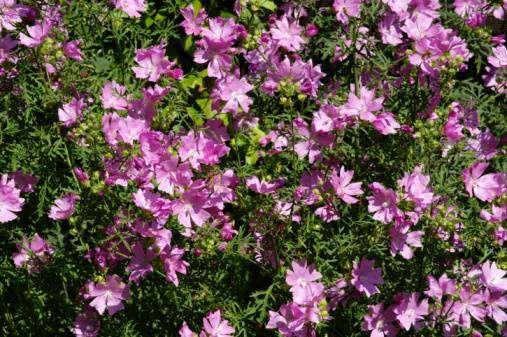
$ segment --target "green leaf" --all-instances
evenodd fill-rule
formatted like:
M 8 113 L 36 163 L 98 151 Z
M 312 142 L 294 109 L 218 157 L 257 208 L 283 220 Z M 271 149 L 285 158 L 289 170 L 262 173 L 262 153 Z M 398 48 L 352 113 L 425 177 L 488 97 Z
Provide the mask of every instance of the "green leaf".
M 264 0 L 261 4 L 260 6 L 271 11 L 275 11 L 277 7 L 275 3 L 272 1 L 268 0 Z

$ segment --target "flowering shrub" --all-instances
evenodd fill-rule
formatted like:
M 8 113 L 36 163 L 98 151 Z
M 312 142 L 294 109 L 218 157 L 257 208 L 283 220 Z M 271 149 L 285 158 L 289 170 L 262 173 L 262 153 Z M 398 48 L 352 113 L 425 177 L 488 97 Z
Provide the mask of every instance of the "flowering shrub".
M 64 1 L 0 0 L 0 336 L 169 336 L 192 337 L 274 336 L 297 337 L 328 336 L 507 336 L 507 186 L 506 135 L 507 51 L 502 31 L 507 3 L 478 0 L 293 0 L 186 1 L 124 0 Z

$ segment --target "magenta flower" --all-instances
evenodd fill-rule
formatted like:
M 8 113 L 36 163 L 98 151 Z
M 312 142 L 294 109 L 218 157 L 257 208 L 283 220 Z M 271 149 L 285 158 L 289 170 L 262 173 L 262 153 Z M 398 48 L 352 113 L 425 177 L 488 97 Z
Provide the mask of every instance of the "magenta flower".
M 229 321 L 222 319 L 220 310 L 216 310 L 215 312 L 210 312 L 203 320 L 203 332 L 201 332 L 200 337 L 233 337 L 235 330 L 231 325 L 230 327 Z
M 86 105 L 83 98 L 79 98 L 73 97 L 69 103 L 65 104 L 60 108 L 58 110 L 58 117 L 60 122 L 66 127 L 70 127 L 74 125 L 81 119 L 83 110 L 85 109 Z
M 128 106 L 128 97 L 125 97 L 126 91 L 126 86 L 121 85 L 114 81 L 109 81 L 104 84 L 102 89 L 101 100 L 103 108 L 105 109 L 126 110 Z
M 81 199 L 77 194 L 73 193 L 68 193 L 60 198 L 55 200 L 48 213 L 48 217 L 54 220 L 64 220 L 70 218 L 74 212 L 77 201 Z
M 16 188 L 14 179 L 9 179 L 8 174 L 2 174 L 0 181 L 0 223 L 8 222 L 14 220 L 18 216 L 14 213 L 20 212 L 25 200 L 25 199 L 20 197 L 21 189 Z
M 73 326 L 71 330 L 76 337 L 96 337 L 100 330 L 100 321 L 96 318 L 96 313 L 89 308 L 86 308 L 85 310 L 76 316 Z
M 292 51 L 294 52 L 300 50 L 301 45 L 305 43 L 304 39 L 301 36 L 303 29 L 296 20 L 290 23 L 286 15 L 283 15 L 280 20 L 276 20 L 270 30 L 271 35 L 272 37 L 280 47 L 284 48 L 288 51 Z
M 491 213 L 488 211 L 483 209 L 480 213 L 480 217 L 485 220 L 489 222 L 495 223 L 499 223 L 504 221 L 507 220 L 507 204 L 505 204 L 500 206 L 492 205 L 492 208 Z
M 19 268 L 26 267 L 29 274 L 35 272 L 39 272 L 41 267 L 48 262 L 51 256 L 54 252 L 54 248 L 36 233 L 30 242 L 25 238 L 23 238 L 22 242 L 17 244 L 18 252 L 12 254 L 13 261 L 16 267 Z
M 246 94 L 253 89 L 253 86 L 247 82 L 246 78 L 238 78 L 234 76 L 229 76 L 221 79 L 217 84 L 218 97 L 226 103 L 222 109 L 224 112 L 239 113 L 240 109 L 244 112 L 248 112 L 251 104 L 253 103 L 253 100 Z
M 368 211 L 373 214 L 374 212 L 373 219 L 380 221 L 386 224 L 390 223 L 393 219 L 401 214 L 401 212 L 397 206 L 397 198 L 396 194 L 392 189 L 386 188 L 381 184 L 377 182 L 373 182 L 369 187 L 373 192 L 373 196 L 367 197 L 369 203 L 368 206 Z
M 175 68 L 175 62 L 169 61 L 165 55 L 165 44 L 159 44 L 146 49 L 140 49 L 136 50 L 135 62 L 139 65 L 132 68 L 137 78 L 146 79 L 152 82 L 156 82 L 163 75 L 167 75 L 175 79 L 181 79 L 183 75 L 182 69 Z
M 424 318 L 429 312 L 428 300 L 426 298 L 419 303 L 419 293 L 414 293 L 408 294 L 404 293 L 406 294 L 401 294 L 397 300 L 398 304 L 395 306 L 393 311 L 397 320 L 404 329 L 408 331 L 413 325 L 415 329 L 420 329 L 421 322 Z
M 180 10 L 180 12 L 185 20 L 180 24 L 184 29 L 185 33 L 188 35 L 199 35 L 201 32 L 203 24 L 207 17 L 205 10 L 201 8 L 195 16 L 195 11 L 192 4 Z
M 342 111 L 349 116 L 358 116 L 362 120 L 370 122 L 374 122 L 378 117 L 372 112 L 380 111 L 383 107 L 384 97 L 375 98 L 375 90 L 368 90 L 366 87 L 362 86 L 360 88 L 360 95 L 356 96 L 355 92 L 351 91 L 348 96 L 348 100 L 346 104 L 342 107 Z
M 275 193 L 278 189 L 284 185 L 285 179 L 281 178 L 271 181 L 259 180 L 258 176 L 251 176 L 246 179 L 246 186 L 251 190 L 257 193 L 262 194 L 270 194 Z
M 20 44 L 24 45 L 31 48 L 34 48 L 42 44 L 49 34 L 52 28 L 50 21 L 46 20 L 41 21 L 37 22 L 32 26 L 27 27 L 27 29 L 29 36 L 23 33 L 19 33 L 19 38 Z
M 145 0 L 112 0 L 112 1 L 116 8 L 121 10 L 131 17 L 133 17 L 137 18 L 141 16 L 141 13 L 145 11 L 147 6 L 145 2 Z
M 462 177 L 467 191 L 471 197 L 475 195 L 480 200 L 490 202 L 503 193 L 506 187 L 506 175 L 501 173 L 492 173 L 483 175 L 484 172 L 489 165 L 487 162 L 476 162 L 469 168 L 463 170 Z
M 382 273 L 380 268 L 374 268 L 375 260 L 369 260 L 363 257 L 359 263 L 354 262 L 352 272 L 352 276 L 351 283 L 360 293 L 364 293 L 368 297 L 375 294 L 380 292 L 377 286 L 384 283 L 381 273 Z
M 481 282 L 489 289 L 492 291 L 507 291 L 507 277 L 503 277 L 507 274 L 507 272 L 497 267 L 495 262 L 485 261 L 481 267 L 482 273 L 480 277 Z
M 107 310 L 110 316 L 111 316 L 124 308 L 122 301 L 130 299 L 130 290 L 128 285 L 124 284 L 119 276 L 114 274 L 115 275 L 108 275 L 104 282 L 94 283 L 90 282 L 87 287 L 87 292 L 85 295 L 85 299 L 94 298 L 90 303 L 90 306 L 95 308 L 101 316 Z
M 353 204 L 359 201 L 355 196 L 360 195 L 364 193 L 361 189 L 362 182 L 357 182 L 351 183 L 354 174 L 353 170 L 348 171 L 342 166 L 340 169 L 340 173 L 339 176 L 334 168 L 329 181 L 338 197 L 348 204 Z

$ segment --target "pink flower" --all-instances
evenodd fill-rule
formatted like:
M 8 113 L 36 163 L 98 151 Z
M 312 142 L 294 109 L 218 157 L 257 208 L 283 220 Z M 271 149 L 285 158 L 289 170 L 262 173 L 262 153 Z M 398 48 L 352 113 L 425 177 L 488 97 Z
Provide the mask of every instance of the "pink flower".
M 507 272 L 497 267 L 495 262 L 485 261 L 481 267 L 482 273 L 480 277 L 481 282 L 489 289 L 492 291 L 507 291 L 507 277 L 504 277 Z
M 367 197 L 369 203 L 368 206 L 368 211 L 373 214 L 374 212 L 373 219 L 380 221 L 386 224 L 390 223 L 395 217 L 399 216 L 401 212 L 397 206 L 397 198 L 396 194 L 392 189 L 386 188 L 381 184 L 377 182 L 373 182 L 369 187 L 373 192 L 373 196 Z
M 3 174 L 0 179 L 0 223 L 8 222 L 14 220 L 18 216 L 14 213 L 20 212 L 25 200 L 25 199 L 20 197 L 21 190 L 17 188 L 16 189 L 14 180 L 9 178 L 7 174 Z
M 413 256 L 413 248 L 422 247 L 422 243 L 421 240 L 424 233 L 423 231 L 416 231 L 408 232 L 410 227 L 406 225 L 398 225 L 392 227 L 389 232 L 391 241 L 390 248 L 391 255 L 394 256 L 398 253 L 405 259 L 411 259 Z
M 172 282 L 175 286 L 179 286 L 179 281 L 177 273 L 186 274 L 189 263 L 183 260 L 184 249 L 177 247 L 172 247 L 166 246 L 160 253 L 160 257 L 163 263 L 167 281 Z
M 153 267 L 150 262 L 155 258 L 155 253 L 149 247 L 145 253 L 142 243 L 138 242 L 134 244 L 132 249 L 133 255 L 126 269 L 130 271 L 129 281 L 139 284 L 140 279 L 144 278 L 153 271 Z
M 34 48 L 38 46 L 43 43 L 46 38 L 49 34 L 52 28 L 50 21 L 46 20 L 41 21 L 37 22 L 32 26 L 27 27 L 27 29 L 29 36 L 23 33 L 19 33 L 19 40 L 21 44 L 31 48 Z
M 364 316 L 364 321 L 362 329 L 367 331 L 371 331 L 370 337 L 389 337 L 394 336 L 398 333 L 399 329 L 394 322 L 394 314 L 391 307 L 384 310 L 384 305 L 382 303 L 375 305 L 368 305 L 369 313 Z
M 183 75 L 182 69 L 174 68 L 175 62 L 169 61 L 165 55 L 165 44 L 159 44 L 146 49 L 140 49 L 136 50 L 135 62 L 139 65 L 132 68 L 137 78 L 146 79 L 152 82 L 156 82 L 163 75 L 167 75 L 175 79 L 181 79 Z
M 90 282 L 87 287 L 87 292 L 85 295 L 85 299 L 94 298 L 90 303 L 90 306 L 95 308 L 100 315 L 103 315 L 107 308 L 110 317 L 124 308 L 122 301 L 130 299 L 130 290 L 128 285 L 124 284 L 118 275 L 108 275 L 105 282 L 94 283 Z
M 203 320 L 203 332 L 201 332 L 200 337 L 233 337 L 235 330 L 232 326 L 230 326 L 228 321 L 221 318 L 221 313 L 219 309 L 214 312 L 210 312 Z
M 375 120 L 373 121 L 373 125 L 375 129 L 379 132 L 384 135 L 393 134 L 395 134 L 400 127 L 400 125 L 395 119 L 393 114 L 389 112 L 385 112 L 376 116 Z
M 271 181 L 267 181 L 261 180 L 256 176 L 251 176 L 246 179 L 246 184 L 249 189 L 257 193 L 262 194 L 271 194 L 275 192 L 284 185 L 285 181 L 283 178 L 278 179 Z
M 182 190 L 191 184 L 192 172 L 188 163 L 178 165 L 178 158 L 170 155 L 166 155 L 163 161 L 155 166 L 155 176 L 158 183 L 158 188 L 159 190 L 170 194 L 174 194 L 175 190 Z
M 140 208 L 149 212 L 160 221 L 165 221 L 171 215 L 172 211 L 172 202 L 162 197 L 158 194 L 146 189 L 138 189 L 138 191 L 133 194 L 133 198 L 134 204 Z
M 101 98 L 103 108 L 105 109 L 126 110 L 128 105 L 127 98 L 124 97 L 126 92 L 126 88 L 114 81 L 109 81 L 104 84 L 102 89 L 102 93 Z
M 507 204 L 504 204 L 500 206 L 492 205 L 492 209 L 491 213 L 488 211 L 483 209 L 480 213 L 480 217 L 485 220 L 489 222 L 495 223 L 499 223 L 504 221 L 507 220 Z
M 253 86 L 247 82 L 246 78 L 238 78 L 234 76 L 228 76 L 218 81 L 216 89 L 218 93 L 218 97 L 225 102 L 225 104 L 222 110 L 225 112 L 238 113 L 240 112 L 240 107 L 242 112 L 248 112 L 251 104 L 253 103 L 253 100 L 246 94 L 253 89 Z
M 269 321 L 266 326 L 266 328 L 271 329 L 278 329 L 283 336 L 300 336 L 302 337 L 307 335 L 301 334 L 297 334 L 304 329 L 304 325 L 306 321 L 305 313 L 305 309 L 292 302 L 288 304 L 284 304 L 280 307 L 279 312 L 269 311 Z
M 352 178 L 354 174 L 353 170 L 347 172 L 343 166 L 340 168 L 340 172 L 339 176 L 334 168 L 329 181 L 338 197 L 348 204 L 353 204 L 358 202 L 359 200 L 353 196 L 361 195 L 364 193 L 361 189 L 362 182 L 357 182 L 351 183 Z
M 343 24 L 347 25 L 350 17 L 356 17 L 356 18 L 360 16 L 360 12 L 361 0 L 334 0 L 333 4 L 333 8 L 336 13 L 336 19 Z
M 380 292 L 377 286 L 383 284 L 384 282 L 381 275 L 381 268 L 374 268 L 374 260 L 369 260 L 363 257 L 359 263 L 354 262 L 353 266 L 351 283 L 359 292 L 364 293 L 368 298 L 372 295 Z
M 463 170 L 462 177 L 467 191 L 471 197 L 475 195 L 479 200 L 490 202 L 503 193 L 506 187 L 506 175 L 501 173 L 493 173 L 482 175 L 489 165 L 487 162 L 476 162 L 469 168 Z
M 192 4 L 190 5 L 180 10 L 180 12 L 184 18 L 183 22 L 180 25 L 184 28 L 186 35 L 199 35 L 201 32 L 203 24 L 207 17 L 207 15 L 204 9 L 200 9 L 195 16 L 195 11 Z
M 431 188 L 429 186 L 430 180 L 430 176 L 422 174 L 422 166 L 417 166 L 412 173 L 407 173 L 399 180 L 397 182 L 400 187 L 404 192 L 404 198 L 415 203 L 416 207 L 423 209 L 427 208 L 434 200 L 434 195 Z
M 191 228 L 191 222 L 200 227 L 211 217 L 210 212 L 206 211 L 205 206 L 209 196 L 209 192 L 205 189 L 204 190 L 205 184 L 203 180 L 197 180 L 192 183 L 185 192 L 181 195 L 180 199 L 175 200 L 172 207 L 173 212 L 178 218 L 179 223 L 187 228 Z
M 373 112 L 380 111 L 383 107 L 384 97 L 375 98 L 375 90 L 368 90 L 366 87 L 362 86 L 360 88 L 360 96 L 358 97 L 355 93 L 351 91 L 348 96 L 348 101 L 342 109 L 344 113 L 350 116 L 357 116 L 364 121 L 373 122 L 378 118 Z
M 35 187 L 37 184 L 39 180 L 38 178 L 32 175 L 21 172 L 23 171 L 18 170 L 18 171 L 13 172 L 8 175 L 9 178 L 14 180 L 15 186 L 17 188 L 21 190 L 21 192 L 33 192 Z
M 74 212 L 77 201 L 81 198 L 76 194 L 72 193 L 68 193 L 60 198 L 55 200 L 49 211 L 48 217 L 54 220 L 64 220 L 70 218 Z
M 317 281 L 321 279 L 323 275 L 316 270 L 314 265 L 307 265 L 307 261 L 298 261 L 300 262 L 293 261 L 291 265 L 292 265 L 292 269 L 287 271 L 285 282 L 292 288 L 299 287 L 304 287 L 309 283 Z
M 297 21 L 290 22 L 285 14 L 278 20 L 276 20 L 270 30 L 272 37 L 277 43 L 280 47 L 284 48 L 288 51 L 298 51 L 305 42 L 301 35 L 303 28 L 299 25 Z
M 81 120 L 83 110 L 86 106 L 85 101 L 84 103 L 84 98 L 76 98 L 74 97 L 69 103 L 65 104 L 60 108 L 58 110 L 58 117 L 60 122 L 66 127 L 70 127 L 77 123 L 80 118 Z
M 191 330 L 188 326 L 186 322 L 183 322 L 183 323 L 179 331 L 178 332 L 180 336 L 181 337 L 197 337 L 197 334 Z
M 465 328 L 471 328 L 471 316 L 479 322 L 483 322 L 486 315 L 486 311 L 482 304 L 484 300 L 482 293 L 472 291 L 469 285 L 465 285 L 459 292 L 459 300 L 454 303 L 451 309 L 451 319 L 452 319 L 459 323 L 459 325 Z
M 116 8 L 121 10 L 131 17 L 133 17 L 137 18 L 141 16 L 141 13 L 145 11 L 147 6 L 144 0 L 112 0 Z
M 25 238 L 23 238 L 22 242 L 17 244 L 18 252 L 12 254 L 13 262 L 17 268 L 26 267 L 29 274 L 40 271 L 41 266 L 47 263 L 54 252 L 54 248 L 36 233 L 33 237 L 31 243 Z
M 70 58 L 80 62 L 83 61 L 83 55 L 81 50 L 79 46 L 81 42 L 80 40 L 75 40 L 64 43 L 63 48 L 63 50 L 66 56 Z
M 449 279 L 447 275 L 443 274 L 437 281 L 432 275 L 428 276 L 429 289 L 424 292 L 426 296 L 431 297 L 435 299 L 440 301 L 444 295 L 454 295 L 456 291 L 456 281 Z
M 496 323 L 500 325 L 507 321 L 507 315 L 503 309 L 507 308 L 507 297 L 504 293 L 500 292 L 492 292 L 487 289 L 484 293 L 484 300 L 486 307 L 485 306 L 487 316 L 493 319 Z
M 100 321 L 96 318 L 96 313 L 89 308 L 86 308 L 84 311 L 77 315 L 71 330 L 76 337 L 96 337 L 100 330 Z
M 420 321 L 424 320 L 424 316 L 428 315 L 429 311 L 428 301 L 429 300 L 425 299 L 419 302 L 419 293 L 412 293 L 410 294 L 401 294 L 398 299 L 398 303 L 395 307 L 393 311 L 398 321 L 403 328 L 408 331 L 413 325 L 418 330 L 420 326 Z

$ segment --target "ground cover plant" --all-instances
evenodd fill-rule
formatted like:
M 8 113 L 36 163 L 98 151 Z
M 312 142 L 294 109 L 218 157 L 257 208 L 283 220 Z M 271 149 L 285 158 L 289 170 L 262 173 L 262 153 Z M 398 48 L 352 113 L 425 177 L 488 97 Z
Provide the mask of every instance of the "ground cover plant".
M 178 336 L 182 337 L 313 336 L 507 336 L 507 228 L 506 100 L 507 54 L 504 35 L 506 2 L 479 0 L 303 0 L 171 1 L 149 0 L 81 0 L 59 1 L 0 0 L 0 336 Z

